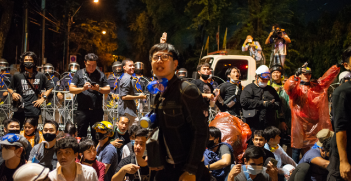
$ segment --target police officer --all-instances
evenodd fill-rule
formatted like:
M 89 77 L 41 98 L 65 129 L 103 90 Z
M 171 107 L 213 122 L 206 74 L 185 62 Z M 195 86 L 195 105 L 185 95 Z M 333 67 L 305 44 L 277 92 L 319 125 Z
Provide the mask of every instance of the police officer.
M 142 78 L 140 77 L 143 77 L 144 65 L 142 62 L 135 62 L 135 75 L 133 75 L 133 80 L 134 92 L 137 93 L 142 93 L 144 91 L 146 86 L 147 86 L 147 82 Z
M 74 62 L 73 62 L 69 64 L 69 74 L 65 75 L 60 82 L 59 91 L 69 91 L 69 85 L 71 84 L 74 74 L 80 69 L 80 65 L 78 63 Z M 63 98 L 63 94 L 59 92 L 58 94 L 57 92 L 57 96 L 61 101 Z
M 119 81 L 123 72 L 122 63 L 118 61 L 115 61 L 112 66 L 113 74 L 109 75 L 108 79 L 108 83 L 109 83 L 111 89 L 110 92 L 112 96 L 112 98 L 117 98 L 119 93 Z
M 59 78 L 55 76 L 55 73 L 53 65 L 49 63 L 48 63 L 44 65 L 43 68 L 44 73 L 47 77 L 49 81 L 53 84 L 54 87 L 56 87 L 57 83 L 59 80 Z
M 0 61 L 0 100 L 1 98 L 0 104 L 2 104 L 6 98 L 8 94 L 7 90 L 7 86 L 9 86 L 11 78 L 11 75 L 9 71 L 9 65 L 6 59 L 1 58 Z
M 107 79 L 103 72 L 97 69 L 98 56 L 93 53 L 88 53 L 85 57 L 85 68 L 78 71 L 75 74 L 69 88 L 70 93 L 77 94 L 77 101 L 78 105 L 76 113 L 76 120 L 78 127 L 78 137 L 87 137 L 87 130 L 89 126 L 93 126 L 97 122 L 101 122 L 103 118 L 104 113 L 102 107 L 103 94 L 107 94 L 110 93 L 110 87 L 108 84 Z M 91 135 L 96 135 L 95 134 L 95 130 L 91 128 Z M 97 143 L 95 137 L 93 136 L 93 140 Z
M 188 71 L 184 68 L 180 68 L 177 73 L 177 77 L 182 80 L 183 80 L 183 79 L 188 77 Z
M 58 90 L 57 83 L 59 82 L 59 78 L 56 77 L 55 74 L 54 68 L 52 64 L 48 63 L 43 66 L 43 71 L 46 76 L 47 77 L 49 82 L 51 83 L 54 88 L 54 90 Z M 52 107 L 54 103 L 53 102 L 53 94 L 50 94 L 46 102 L 46 106 L 43 107 L 48 109 L 44 109 L 42 116 L 44 121 L 47 119 L 52 120 L 53 111 Z

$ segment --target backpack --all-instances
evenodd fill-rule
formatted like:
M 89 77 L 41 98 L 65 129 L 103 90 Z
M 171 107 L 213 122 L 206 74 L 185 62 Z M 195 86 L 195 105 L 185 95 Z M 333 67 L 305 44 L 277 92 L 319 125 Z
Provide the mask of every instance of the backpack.
M 206 149 L 204 153 L 204 163 L 205 165 L 209 165 L 218 161 L 221 159 L 216 153 L 208 149 Z M 214 170 L 213 169 L 211 175 L 218 179 L 223 180 L 224 180 L 227 175 L 225 175 L 225 171 L 223 167 L 222 169 Z M 229 147 L 231 154 L 232 157 L 234 152 L 234 151 L 231 145 L 227 143 L 222 142 L 215 146 L 227 145 Z

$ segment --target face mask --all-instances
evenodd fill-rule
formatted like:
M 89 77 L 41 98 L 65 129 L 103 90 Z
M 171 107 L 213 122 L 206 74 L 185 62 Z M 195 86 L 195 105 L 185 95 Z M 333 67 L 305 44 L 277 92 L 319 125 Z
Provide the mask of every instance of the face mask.
M 208 80 L 210 76 L 211 75 L 207 75 L 201 74 L 201 78 L 204 80 Z
M 2 151 L 2 157 L 4 160 L 8 160 L 15 156 L 15 154 L 14 150 L 3 148 Z
M 20 130 L 9 130 L 8 133 L 20 134 Z
M 95 135 L 97 140 L 102 140 L 106 138 L 107 137 L 107 133 L 105 134 L 97 132 L 96 131 L 96 135 Z
M 45 133 L 44 135 L 43 133 L 43 138 L 48 142 L 52 141 L 56 138 L 56 134 Z
M 117 132 L 122 135 L 123 135 L 127 132 L 125 131 L 123 132 L 119 130 L 118 126 L 117 128 Z
M 24 62 L 24 64 L 23 65 L 27 68 L 29 69 L 34 67 L 35 66 L 33 62 Z
M 256 175 L 262 172 L 263 166 L 259 166 L 253 165 L 255 166 L 251 165 L 247 165 L 247 169 L 248 173 L 252 175 Z
M 260 82 L 258 83 L 259 87 L 263 88 L 267 86 L 267 83 Z
M 76 73 L 78 71 L 76 70 L 71 70 L 71 73 Z
M 93 164 L 95 162 L 96 158 L 92 160 L 84 159 L 83 163 L 84 162 L 89 164 Z
M 143 72 L 144 71 L 140 69 L 136 69 L 134 72 L 136 73 L 134 74 L 142 74 Z
M 215 145 L 214 140 L 209 140 L 208 145 L 207 143 L 207 148 L 211 148 Z

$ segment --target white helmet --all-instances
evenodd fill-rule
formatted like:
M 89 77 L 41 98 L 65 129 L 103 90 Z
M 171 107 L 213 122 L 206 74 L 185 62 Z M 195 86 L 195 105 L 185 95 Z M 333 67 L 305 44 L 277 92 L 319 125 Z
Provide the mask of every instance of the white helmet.
M 262 66 L 258 67 L 255 73 L 261 77 L 265 79 L 269 79 L 270 77 L 270 72 L 269 68 L 265 65 L 260 65 Z
M 342 71 L 344 72 L 340 73 L 339 78 L 338 76 L 339 79 L 339 83 L 342 79 L 346 78 L 349 78 L 349 80 L 351 76 L 351 72 L 349 71 Z
M 30 163 L 26 164 L 17 169 L 13 176 L 14 181 L 43 181 L 48 175 L 50 171 L 50 169 L 43 166 L 39 164 L 35 163 Z

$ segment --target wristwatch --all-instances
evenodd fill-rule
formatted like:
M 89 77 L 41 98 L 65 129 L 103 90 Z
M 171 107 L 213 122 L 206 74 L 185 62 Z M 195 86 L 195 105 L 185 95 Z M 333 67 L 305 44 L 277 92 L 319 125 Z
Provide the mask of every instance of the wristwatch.
M 44 94 L 43 97 L 46 101 L 47 97 L 46 94 L 45 96 Z

